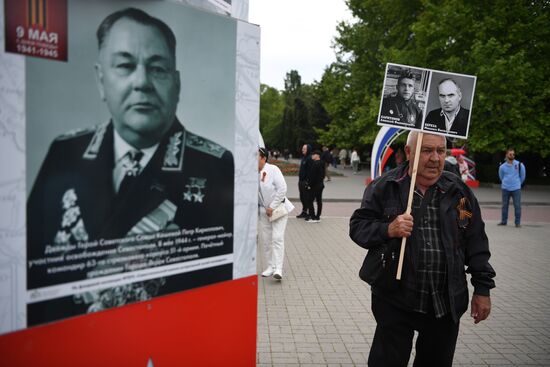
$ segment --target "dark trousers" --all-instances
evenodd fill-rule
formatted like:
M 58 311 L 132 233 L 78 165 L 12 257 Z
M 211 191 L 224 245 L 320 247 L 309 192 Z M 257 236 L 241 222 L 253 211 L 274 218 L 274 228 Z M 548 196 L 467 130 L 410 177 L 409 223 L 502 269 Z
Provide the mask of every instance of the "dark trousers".
M 322 194 L 324 187 L 323 184 L 312 187 L 308 191 L 307 210 L 308 215 L 313 218 L 314 217 L 320 217 L 322 210 Z M 317 204 L 317 214 L 315 214 L 314 203 L 315 201 Z
M 413 366 L 418 367 L 432 366 L 443 367 L 452 365 L 459 328 L 459 324 L 454 322 L 451 316 L 447 315 L 437 320 L 433 313 L 423 314 L 401 309 L 372 294 L 372 310 L 377 323 L 374 338 L 370 352 L 368 362 L 368 367 L 406 367 L 411 354 L 414 331 L 418 332 L 415 349 L 416 355 Z
M 300 213 L 307 213 L 308 205 L 308 198 L 309 200 L 308 193 L 309 189 L 308 191 L 305 181 L 300 181 L 298 182 L 299 190 L 299 195 L 300 201 L 302 205 L 302 212 Z

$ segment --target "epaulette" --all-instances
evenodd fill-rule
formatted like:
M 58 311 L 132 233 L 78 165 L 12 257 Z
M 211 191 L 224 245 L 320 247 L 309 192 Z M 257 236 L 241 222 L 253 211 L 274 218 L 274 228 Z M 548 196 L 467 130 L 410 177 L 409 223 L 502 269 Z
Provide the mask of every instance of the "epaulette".
M 226 150 L 225 148 L 218 144 L 213 142 L 210 140 L 192 133 L 187 132 L 186 145 L 188 147 L 207 154 L 220 158 L 222 157 Z
M 94 132 L 96 130 L 96 126 L 92 126 L 90 127 L 80 128 L 74 129 L 63 134 L 55 138 L 55 141 L 62 141 L 81 136 Z

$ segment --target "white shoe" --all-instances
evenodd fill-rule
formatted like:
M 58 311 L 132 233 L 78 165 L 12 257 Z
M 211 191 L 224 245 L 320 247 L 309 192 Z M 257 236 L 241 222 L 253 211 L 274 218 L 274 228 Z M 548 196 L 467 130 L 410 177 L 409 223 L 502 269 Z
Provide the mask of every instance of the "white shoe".
M 272 268 L 268 268 L 263 272 L 261 273 L 262 277 L 269 277 L 273 275 L 274 274 L 274 270 Z
M 281 280 L 282 278 L 282 271 L 278 270 L 276 270 L 273 275 L 273 278 L 277 280 Z

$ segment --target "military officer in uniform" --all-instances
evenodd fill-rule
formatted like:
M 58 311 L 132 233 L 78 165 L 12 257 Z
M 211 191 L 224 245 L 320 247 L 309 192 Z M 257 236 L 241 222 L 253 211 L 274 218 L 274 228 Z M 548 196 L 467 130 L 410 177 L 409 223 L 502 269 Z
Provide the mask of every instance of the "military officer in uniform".
M 385 97 L 383 100 L 381 112 L 381 120 L 385 122 L 390 122 L 411 127 L 411 126 L 419 128 L 422 120 L 422 111 L 417 104 L 414 97 L 415 93 L 415 76 L 409 71 L 405 71 L 400 74 L 397 84 L 397 95 Z M 390 121 L 386 121 L 383 117 L 392 119 Z
M 28 199 L 27 247 L 29 261 L 46 257 L 47 253 L 62 249 L 67 267 L 74 263 L 71 259 L 71 245 L 96 241 L 108 242 L 145 234 L 210 228 L 223 235 L 216 245 L 202 247 L 196 252 L 203 258 L 232 253 L 234 182 L 234 164 L 231 152 L 214 142 L 188 131 L 175 116 L 180 90 L 180 77 L 175 58 L 176 39 L 170 28 L 163 22 L 138 9 L 129 8 L 111 14 L 103 20 L 97 31 L 99 57 L 95 67 L 100 96 L 106 103 L 112 117 L 109 121 L 92 128 L 60 136 L 51 145 Z M 46 267 L 28 266 L 28 289 L 84 279 L 105 274 L 97 271 L 99 267 L 49 273 Z M 208 273 L 198 280 L 186 273 L 189 284 L 179 284 L 179 289 L 231 279 L 232 265 L 208 268 Z

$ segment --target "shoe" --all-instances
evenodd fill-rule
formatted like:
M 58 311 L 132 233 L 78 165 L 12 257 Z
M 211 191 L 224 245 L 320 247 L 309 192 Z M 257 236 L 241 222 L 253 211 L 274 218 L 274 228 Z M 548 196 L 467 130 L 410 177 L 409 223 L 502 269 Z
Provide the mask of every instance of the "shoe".
M 281 280 L 282 278 L 282 271 L 278 270 L 274 272 L 273 277 L 273 278 L 277 280 Z
M 274 274 L 274 270 L 272 268 L 268 268 L 263 272 L 261 273 L 262 277 L 269 277 L 273 275 Z
M 516 229 L 517 228 L 521 228 L 521 224 L 517 223 L 519 224 L 515 224 Z
M 506 223 L 501 222 L 496 225 L 500 226 L 505 226 L 508 224 Z
M 307 218 L 308 217 L 307 213 L 303 212 L 302 213 L 296 216 L 296 218 L 301 218 L 299 219 L 303 218 Z
M 307 223 L 316 223 L 315 217 L 308 217 L 306 220 Z

